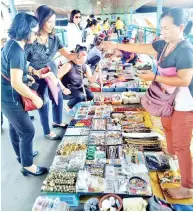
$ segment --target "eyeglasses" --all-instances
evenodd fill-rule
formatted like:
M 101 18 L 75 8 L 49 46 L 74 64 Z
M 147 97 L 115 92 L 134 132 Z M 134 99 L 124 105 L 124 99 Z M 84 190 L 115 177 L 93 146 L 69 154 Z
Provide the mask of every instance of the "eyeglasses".
M 76 19 L 79 19 L 77 18 L 81 19 L 81 16 L 75 16 Z

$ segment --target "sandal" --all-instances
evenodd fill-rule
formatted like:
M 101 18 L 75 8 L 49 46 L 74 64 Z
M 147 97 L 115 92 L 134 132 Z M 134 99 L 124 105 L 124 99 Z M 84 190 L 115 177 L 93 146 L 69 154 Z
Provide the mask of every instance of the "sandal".
M 49 135 L 45 135 L 45 138 L 47 138 L 51 140 L 61 140 L 62 138 L 60 137 L 62 136 L 56 135 L 53 137 Z
M 63 125 L 59 125 L 54 123 L 53 125 L 52 123 L 52 127 L 55 128 L 65 128 L 63 129 L 67 128 L 68 125 L 67 124 Z M 62 122 L 62 124 L 63 124 L 63 123 Z

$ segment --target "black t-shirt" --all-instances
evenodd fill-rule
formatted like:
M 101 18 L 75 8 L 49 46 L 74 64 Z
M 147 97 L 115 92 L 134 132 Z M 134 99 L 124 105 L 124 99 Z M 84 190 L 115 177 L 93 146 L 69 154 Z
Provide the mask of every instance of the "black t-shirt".
M 10 69 L 19 69 L 23 71 L 23 82 L 26 83 L 27 83 L 27 62 L 24 50 L 22 49 L 18 43 L 14 40 L 11 39 L 7 41 L 5 45 L 1 51 L 1 71 L 6 77 L 10 79 Z M 2 77 L 1 78 L 1 88 L 2 92 L 1 93 L 2 97 L 2 101 L 14 102 L 20 100 L 20 95 L 11 85 L 11 83 Z
M 185 40 L 183 41 L 181 41 L 177 46 L 170 54 L 163 58 L 165 59 L 160 63 L 160 67 L 163 68 L 176 67 L 176 70 L 187 69 L 192 68 L 193 70 L 193 47 L 191 43 Z M 163 40 L 161 40 L 154 42 L 152 45 L 154 49 L 158 52 L 158 61 L 164 48 L 166 44 L 167 43 Z M 189 86 L 189 89 L 192 96 L 193 96 L 193 77 L 192 80 Z
M 52 62 L 52 64 L 54 63 L 53 58 L 59 50 L 63 48 L 64 46 L 61 42 L 58 36 L 52 36 L 50 35 L 49 37 L 48 44 L 47 46 L 43 44 L 41 44 L 37 41 L 36 41 L 32 44 L 27 44 L 25 47 L 25 51 L 27 59 L 30 63 L 30 66 L 37 70 L 41 69 L 48 65 L 48 63 Z M 58 70 L 52 70 L 54 73 Z

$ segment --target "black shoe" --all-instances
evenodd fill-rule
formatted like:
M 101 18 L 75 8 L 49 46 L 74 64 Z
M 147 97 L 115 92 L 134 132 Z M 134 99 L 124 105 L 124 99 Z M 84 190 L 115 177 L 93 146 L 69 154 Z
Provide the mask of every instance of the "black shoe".
M 37 156 L 39 153 L 40 152 L 37 151 L 33 152 L 33 158 Z M 17 159 L 20 164 L 21 162 L 21 160 L 18 156 Z
M 34 116 L 30 116 L 30 119 L 33 120 L 34 120 Z
M 47 138 L 51 140 L 61 140 L 62 139 L 61 136 L 57 135 L 53 137 L 49 135 L 45 135 L 45 138 Z
M 65 126 L 61 126 L 56 124 L 52 124 L 52 127 L 55 128 L 61 128 L 65 129 L 69 126 L 66 124 Z
M 48 168 L 44 167 L 41 167 L 37 166 L 37 168 L 36 173 L 35 173 L 29 171 L 24 168 L 21 169 L 21 173 L 25 176 L 31 175 L 36 176 L 44 175 L 44 174 L 48 173 Z

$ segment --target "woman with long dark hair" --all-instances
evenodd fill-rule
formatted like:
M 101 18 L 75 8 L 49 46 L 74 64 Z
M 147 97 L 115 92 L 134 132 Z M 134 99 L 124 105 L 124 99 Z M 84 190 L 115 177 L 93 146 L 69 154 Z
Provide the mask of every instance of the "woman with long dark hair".
M 85 43 L 85 46 L 89 49 L 93 47 L 94 43 L 95 35 L 94 36 L 94 31 L 96 31 L 97 27 L 97 22 L 98 24 L 97 20 L 93 19 L 94 20 L 88 20 L 87 25 L 85 29 L 83 34 L 83 38 Z
M 184 199 L 193 197 L 193 163 L 190 146 L 191 145 L 193 125 L 193 47 L 191 43 L 185 40 L 184 36 L 190 33 L 193 25 L 192 21 L 187 21 L 188 17 L 183 9 L 173 8 L 166 11 L 161 15 L 161 32 L 163 39 L 155 42 L 152 44 L 124 44 L 107 42 L 102 46 L 107 49 L 117 48 L 124 51 L 134 52 L 144 54 L 154 55 L 158 57 L 159 61 L 158 70 L 160 75 L 156 75 L 150 71 L 137 75 L 142 79 L 148 81 L 153 81 L 159 82 L 163 89 L 170 94 L 178 87 L 178 92 L 175 98 L 175 108 L 171 117 L 161 117 L 162 124 L 164 128 L 167 142 L 167 152 L 175 158 L 177 155 L 181 176 L 181 187 L 168 189 L 163 191 L 170 197 L 174 199 Z
M 61 42 L 58 37 L 54 33 L 54 29 L 56 18 L 55 11 L 45 5 L 41 5 L 36 11 L 36 16 L 39 22 L 39 33 L 36 41 L 32 44 L 26 45 L 25 49 L 28 61 L 30 62 L 29 69 L 28 69 L 31 74 L 36 77 L 36 81 L 39 85 L 38 92 L 44 100 L 44 105 L 39 111 L 40 118 L 44 133 L 45 137 L 52 140 L 58 140 L 62 138 L 50 130 L 49 123 L 49 110 L 48 93 L 51 100 L 52 100 L 53 122 L 52 126 L 55 128 L 58 127 L 64 128 L 67 126 L 62 123 L 63 105 L 63 97 L 62 92 L 68 95 L 65 90 L 59 90 L 58 95 L 58 103 L 57 105 L 48 86 L 44 78 L 48 76 L 47 74 L 41 74 L 41 69 L 46 66 L 50 67 L 52 72 L 57 79 L 57 74 L 58 70 L 53 58 L 56 54 L 58 52 L 69 60 L 75 60 L 78 56 L 77 54 L 73 54 L 66 50 Z M 58 80 L 59 85 L 57 86 L 60 88 L 60 81 Z
M 2 112 L 7 118 L 9 122 L 9 131 L 12 144 L 17 157 L 18 162 L 21 163 L 22 167 L 23 167 L 21 171 L 24 176 L 28 175 L 32 175 L 37 176 L 42 175 L 48 172 L 48 169 L 44 167 L 40 167 L 33 164 L 33 157 L 38 154 L 36 152 L 33 156 L 32 144 L 35 132 L 34 127 L 30 118 L 28 114 L 24 109 L 22 102 L 21 97 L 22 96 L 29 98 L 35 104 L 37 108 L 41 108 L 43 104 L 41 98 L 34 94 L 29 88 L 26 84 L 28 83 L 28 79 L 33 80 L 33 78 L 28 75 L 27 66 L 27 61 L 25 56 L 24 47 L 27 43 L 33 43 L 36 38 L 36 35 L 38 31 L 38 22 L 37 18 L 31 15 L 24 13 L 20 13 L 15 16 L 12 24 L 8 34 L 9 34 L 10 40 L 7 41 L 4 47 L 1 52 L 1 89 L 2 91 L 1 96 L 1 100 Z
M 81 18 L 81 12 L 78 10 L 73 10 L 70 15 L 70 19 L 67 28 L 67 34 L 68 46 L 68 50 L 71 51 L 73 50 L 74 51 L 76 47 L 77 44 L 81 45 L 82 43 L 82 34 L 80 26 Z

